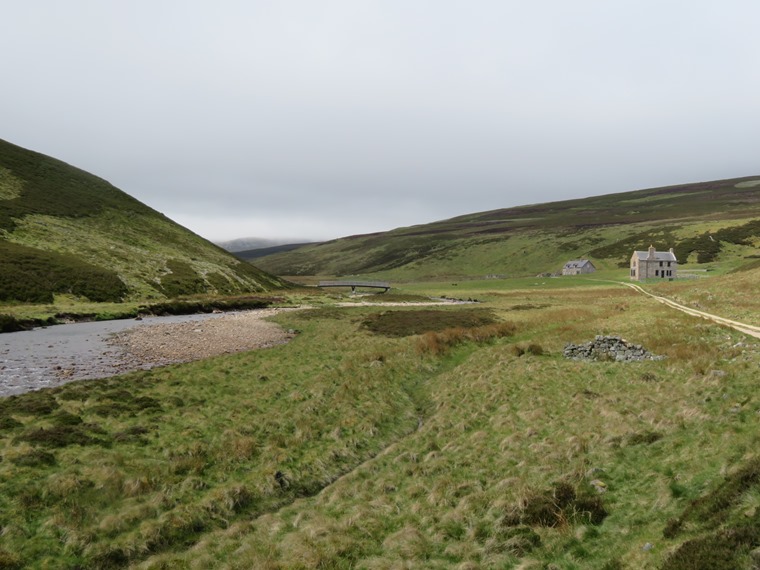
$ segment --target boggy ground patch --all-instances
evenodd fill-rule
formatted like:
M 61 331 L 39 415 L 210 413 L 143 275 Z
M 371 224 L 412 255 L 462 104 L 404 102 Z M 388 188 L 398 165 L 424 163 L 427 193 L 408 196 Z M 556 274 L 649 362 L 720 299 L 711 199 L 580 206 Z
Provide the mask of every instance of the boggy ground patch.
M 422 309 L 385 311 L 368 316 L 361 323 L 362 327 L 374 333 L 392 337 L 402 337 L 433 332 L 439 332 L 446 329 L 461 328 L 474 328 L 497 323 L 497 318 L 490 309 L 474 308 L 463 308 L 461 309 Z
M 683 570 L 697 568 L 716 570 L 730 570 L 741 567 L 740 561 L 760 545 L 760 509 L 755 508 L 748 511 L 742 507 L 742 499 L 749 493 L 760 491 L 760 458 L 753 460 L 732 474 L 728 475 L 720 485 L 708 494 L 690 502 L 681 516 L 668 522 L 663 532 L 665 538 L 675 538 L 684 532 L 703 531 L 702 535 L 685 542 L 664 562 L 663 570 Z
M 13 415 L 36 416 L 45 416 L 49 414 L 60 407 L 60 405 L 49 391 L 39 391 L 37 392 L 31 392 L 22 396 L 12 396 L 0 401 L 0 415 L 5 416 Z

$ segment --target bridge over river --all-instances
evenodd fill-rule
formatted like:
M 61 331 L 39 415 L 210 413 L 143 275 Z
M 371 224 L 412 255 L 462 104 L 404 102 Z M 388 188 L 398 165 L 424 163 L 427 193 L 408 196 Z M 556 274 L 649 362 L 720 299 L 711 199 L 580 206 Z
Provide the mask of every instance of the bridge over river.
M 353 293 L 355 292 L 357 287 L 366 288 L 374 288 L 383 289 L 386 293 L 391 287 L 389 282 L 381 281 L 320 281 L 318 287 L 350 287 Z

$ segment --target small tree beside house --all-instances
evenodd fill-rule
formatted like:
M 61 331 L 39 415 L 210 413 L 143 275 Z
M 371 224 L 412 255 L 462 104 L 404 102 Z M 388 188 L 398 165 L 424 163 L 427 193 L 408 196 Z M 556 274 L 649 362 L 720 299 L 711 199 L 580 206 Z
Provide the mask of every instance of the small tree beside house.
M 590 260 L 583 259 L 579 260 L 575 260 L 567 262 L 562 269 L 562 275 L 576 275 L 592 273 L 596 271 L 596 268 Z
M 674 253 L 673 248 L 666 252 L 656 251 L 654 247 L 650 246 L 647 251 L 634 251 L 630 263 L 630 274 L 631 280 L 643 281 L 649 279 L 665 279 L 672 280 L 677 277 L 677 260 Z

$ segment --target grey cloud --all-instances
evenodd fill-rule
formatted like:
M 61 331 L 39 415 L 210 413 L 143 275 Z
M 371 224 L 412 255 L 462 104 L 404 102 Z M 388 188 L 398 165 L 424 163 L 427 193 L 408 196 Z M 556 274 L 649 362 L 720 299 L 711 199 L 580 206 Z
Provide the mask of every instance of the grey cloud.
M 9 55 L 0 103 L 4 138 L 88 169 L 211 239 L 235 238 L 227 232 L 246 229 L 246 236 L 283 237 L 294 228 L 308 229 L 315 240 L 418 223 L 480 210 L 759 172 L 754 143 L 760 123 L 755 25 L 760 6 L 749 0 L 676 2 L 591 0 L 477 1 L 354 2 L 350 0 L 205 3 L 138 0 L 127 4 L 34 0 L 7 7 L 3 19 L 12 23 L 0 39 L 0 47 Z

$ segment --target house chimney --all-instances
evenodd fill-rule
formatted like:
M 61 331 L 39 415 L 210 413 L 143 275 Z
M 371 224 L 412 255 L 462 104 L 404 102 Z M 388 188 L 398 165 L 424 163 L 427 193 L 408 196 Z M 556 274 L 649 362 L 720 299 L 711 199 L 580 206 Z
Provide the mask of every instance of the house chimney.
M 653 245 L 650 245 L 649 249 L 648 247 L 648 259 L 654 259 L 655 257 L 655 253 L 656 251 Z

